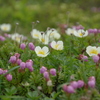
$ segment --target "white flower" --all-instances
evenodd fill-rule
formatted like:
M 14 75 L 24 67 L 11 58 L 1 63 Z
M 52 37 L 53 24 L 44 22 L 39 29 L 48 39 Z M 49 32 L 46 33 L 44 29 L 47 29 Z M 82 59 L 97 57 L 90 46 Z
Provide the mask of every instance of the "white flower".
M 42 49 L 40 46 L 37 46 L 35 49 L 35 51 L 37 55 L 37 56 L 41 57 L 45 57 L 49 54 L 49 50 L 48 47 L 44 46 Z
M 46 34 L 42 32 L 40 36 L 39 37 L 40 42 L 42 42 L 44 44 L 48 44 L 49 43 L 49 39 L 47 35 Z
M 35 29 L 33 29 L 31 33 L 32 37 L 36 39 L 40 39 L 39 38 L 41 34 L 41 32 Z
M 9 32 L 11 29 L 11 25 L 9 24 L 4 24 L 0 25 L 1 30 L 5 32 Z
M 71 28 L 67 28 L 69 29 L 65 30 L 66 34 L 69 35 L 73 35 L 74 33 L 75 31 L 76 33 L 76 30 Z
M 79 38 L 86 37 L 88 35 L 88 31 L 85 31 L 81 29 L 79 30 L 74 32 L 74 35 L 77 37 L 81 37 Z
M 47 31 L 47 36 L 51 39 L 59 39 L 61 36 L 57 31 L 56 29 L 51 29 Z
M 90 46 L 89 45 L 86 49 L 87 54 L 90 56 L 98 55 L 100 52 L 100 47 Z
M 51 47 L 56 50 L 63 50 L 63 41 L 57 41 L 59 42 L 53 41 L 51 43 Z
M 47 86 L 52 86 L 52 81 L 50 80 L 48 81 L 47 82 Z
M 10 36 L 12 40 L 16 41 L 16 42 L 20 43 L 21 41 L 26 39 L 26 37 L 24 37 L 24 36 L 17 33 L 15 33 Z

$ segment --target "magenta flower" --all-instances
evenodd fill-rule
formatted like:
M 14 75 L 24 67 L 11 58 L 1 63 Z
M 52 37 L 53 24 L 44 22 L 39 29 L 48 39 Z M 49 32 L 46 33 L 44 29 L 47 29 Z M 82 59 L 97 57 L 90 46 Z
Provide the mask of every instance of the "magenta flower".
M 23 44 L 20 44 L 20 47 L 23 51 L 26 47 L 26 44 L 25 43 L 21 43 Z
M 56 76 L 56 69 L 52 68 L 51 70 L 50 68 L 50 73 L 51 75 Z
M 88 85 L 90 88 L 94 88 L 95 86 L 95 81 L 93 80 L 89 81 L 88 80 Z
M 16 63 L 17 63 L 19 66 L 22 61 L 21 59 L 17 59 Z
M 20 54 L 19 53 L 15 53 L 14 55 L 18 60 L 20 56 Z
M 43 72 L 47 71 L 47 68 L 43 66 L 40 68 L 40 73 L 45 73 Z
M 49 73 L 45 71 L 43 74 L 44 78 L 47 80 L 49 80 Z
M 30 42 L 29 45 L 28 45 L 30 50 L 34 50 L 35 48 L 34 44 Z
M 11 74 L 7 74 L 6 77 L 7 80 L 10 81 L 12 80 L 12 75 Z
M 29 69 L 31 66 L 32 68 L 32 63 L 30 62 L 26 62 L 25 65 L 25 67 Z
M 16 63 L 16 59 L 17 61 L 16 56 L 11 56 L 9 62 L 13 64 Z
M 0 75 L 4 74 L 3 73 L 3 71 L 0 67 Z
M 94 55 L 92 58 L 95 63 L 97 63 L 99 60 L 99 56 L 98 55 Z
M 70 84 L 70 86 L 71 86 L 75 89 L 79 88 L 78 87 L 78 83 L 76 81 L 72 81 Z
M 0 41 L 5 41 L 5 37 L 1 36 L 0 37 Z
M 21 62 L 20 64 L 20 68 L 23 69 L 25 69 L 26 64 L 24 63 L 26 62 Z
M 69 87 L 68 85 L 66 89 L 68 90 L 66 90 L 68 94 L 69 93 L 75 93 L 75 89 L 71 86 L 69 84 Z
M 28 68 L 31 73 L 34 69 L 32 66 Z
M 77 81 L 78 87 L 79 88 L 80 88 L 84 86 L 84 81 L 80 80 Z

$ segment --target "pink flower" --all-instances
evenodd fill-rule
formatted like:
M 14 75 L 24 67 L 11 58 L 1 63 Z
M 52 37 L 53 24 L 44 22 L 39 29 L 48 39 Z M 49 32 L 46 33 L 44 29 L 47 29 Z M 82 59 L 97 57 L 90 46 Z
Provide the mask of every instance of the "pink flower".
M 77 81 L 78 87 L 79 88 L 80 88 L 84 86 L 84 81 L 80 80 Z
M 17 61 L 16 56 L 11 56 L 9 62 L 13 64 L 16 63 L 16 59 Z
M 43 66 L 40 68 L 40 73 L 45 73 L 43 72 L 47 71 L 47 68 Z
M 30 50 L 34 50 L 35 48 L 34 44 L 30 42 L 28 46 L 29 46 Z
M 21 62 L 20 64 L 20 68 L 23 69 L 25 69 L 26 64 L 24 63 L 26 62 Z
M 78 87 L 78 83 L 75 81 L 74 81 L 70 83 L 70 87 L 71 86 L 75 89 L 79 88 Z
M 94 88 L 95 86 L 95 81 L 93 80 L 89 81 L 88 80 L 88 85 L 90 88 Z
M 10 81 L 12 80 L 12 75 L 11 74 L 7 74 L 6 77 L 7 80 Z
M 17 63 L 19 66 L 22 61 L 21 59 L 17 59 L 16 63 Z
M 93 60 L 96 64 L 99 60 L 99 57 L 100 56 L 96 55 L 92 57 Z
M 45 71 L 43 74 L 44 78 L 47 80 L 49 80 L 49 73 Z
M 26 44 L 25 43 L 21 43 L 23 44 L 20 44 L 20 47 L 23 51 L 26 47 Z
M 0 75 L 3 74 L 3 71 L 0 67 Z
M 56 76 L 56 69 L 52 68 L 51 70 L 50 68 L 50 73 L 51 75 Z

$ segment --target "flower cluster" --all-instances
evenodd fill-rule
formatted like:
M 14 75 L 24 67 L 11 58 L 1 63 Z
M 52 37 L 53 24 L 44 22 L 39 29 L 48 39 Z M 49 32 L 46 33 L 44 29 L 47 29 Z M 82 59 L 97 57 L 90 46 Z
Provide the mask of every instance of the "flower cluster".
M 64 86 L 63 84 L 63 88 L 64 92 L 69 93 L 75 93 L 76 91 L 76 89 L 81 88 L 86 86 L 85 82 L 83 80 L 79 80 L 77 81 L 73 81 L 68 85 L 65 84 Z M 89 86 L 87 87 L 94 88 L 95 88 L 95 85 L 96 81 L 94 76 L 90 76 L 92 77 L 89 77 L 87 85 Z

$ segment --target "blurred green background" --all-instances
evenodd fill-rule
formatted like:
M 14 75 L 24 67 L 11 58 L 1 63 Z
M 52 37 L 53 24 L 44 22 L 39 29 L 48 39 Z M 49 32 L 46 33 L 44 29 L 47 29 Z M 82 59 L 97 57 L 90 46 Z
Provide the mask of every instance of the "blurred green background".
M 36 20 L 38 20 L 41 22 L 34 27 L 38 29 L 41 31 L 45 31 L 47 28 L 48 27 L 59 29 L 59 25 L 64 24 L 68 24 L 69 27 L 76 24 L 77 22 L 81 24 L 87 28 L 85 29 L 92 28 L 100 28 L 100 0 L 0 0 L 0 24 L 7 23 L 11 23 L 12 27 L 12 31 L 11 32 L 13 33 L 15 29 L 15 23 L 19 22 L 19 26 L 17 32 L 21 34 L 26 34 L 28 35 L 32 29 L 32 22 L 36 22 Z M 68 22 L 68 18 L 69 20 L 69 25 Z

